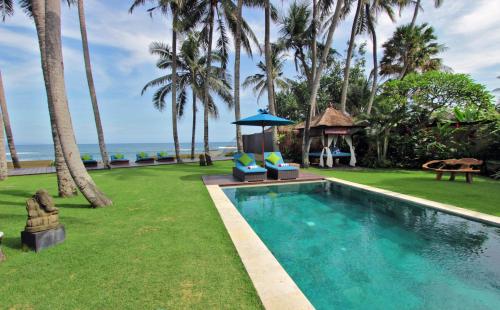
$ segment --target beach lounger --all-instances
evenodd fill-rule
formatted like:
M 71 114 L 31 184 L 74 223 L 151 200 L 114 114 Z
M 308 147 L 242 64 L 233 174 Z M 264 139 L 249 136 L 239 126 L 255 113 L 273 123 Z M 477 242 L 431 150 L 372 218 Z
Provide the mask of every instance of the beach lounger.
M 110 164 L 113 165 L 129 165 L 129 160 L 125 158 L 123 154 L 118 153 L 113 155 L 112 154 Z
M 264 152 L 265 163 L 265 167 L 268 172 L 268 177 L 274 179 L 294 179 L 298 178 L 299 174 L 299 168 L 289 165 L 285 163 L 280 152 Z
M 136 159 L 135 163 L 146 164 L 150 164 L 154 163 L 155 159 L 152 157 L 150 157 L 148 153 L 144 152 L 141 152 L 136 154 Z
M 89 154 L 83 154 L 81 157 L 81 159 L 85 167 L 97 167 L 98 163 L 96 160 L 94 160 L 93 156 Z
M 172 156 L 170 156 L 165 152 L 158 152 L 157 155 L 156 161 L 159 162 L 172 162 L 176 159 Z
M 261 167 L 257 166 L 255 159 L 254 154 L 250 153 L 235 153 L 234 158 L 235 165 L 233 168 L 233 176 L 240 181 L 247 182 L 258 181 L 262 181 L 266 179 L 267 170 Z

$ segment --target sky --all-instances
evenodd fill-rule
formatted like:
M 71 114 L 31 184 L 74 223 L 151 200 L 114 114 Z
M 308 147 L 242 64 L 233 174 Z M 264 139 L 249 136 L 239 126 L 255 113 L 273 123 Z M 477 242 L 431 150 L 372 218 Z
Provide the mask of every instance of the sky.
M 163 73 L 155 67 L 155 57 L 149 54 L 148 47 L 152 41 L 161 41 L 171 43 L 171 18 L 155 14 L 151 19 L 145 8 L 138 8 L 132 15 L 127 12 L 131 1 L 121 0 L 86 0 L 85 5 L 87 26 L 94 77 L 105 136 L 108 143 L 137 143 L 172 142 L 170 106 L 163 112 L 156 111 L 151 102 L 152 92 L 148 92 L 141 96 L 141 90 L 145 83 Z M 446 65 L 452 68 L 455 73 L 468 73 L 478 82 L 486 85 L 489 90 L 500 87 L 500 48 L 500 20 L 498 16 L 500 1 L 479 0 L 469 1 L 444 1 L 442 8 L 434 9 L 432 0 L 423 0 L 423 9 L 418 18 L 418 23 L 429 22 L 435 29 L 440 42 L 448 47 L 441 55 Z M 48 144 L 52 142 L 37 40 L 33 23 L 17 6 L 15 14 L 0 25 L 0 64 L 13 131 L 17 144 Z M 62 34 L 66 84 L 74 129 L 78 143 L 97 143 L 97 138 L 85 73 L 82 53 L 77 10 L 63 6 Z M 231 123 L 234 119 L 234 112 L 219 102 L 220 118 L 210 121 L 210 140 L 214 142 L 234 141 L 235 129 Z M 382 54 L 381 46 L 392 34 L 397 26 L 410 22 L 412 9 L 405 9 L 393 24 L 384 14 L 380 16 L 377 25 L 379 58 Z M 243 117 L 255 114 L 258 109 L 266 106 L 266 95 L 258 102 L 251 89 L 241 88 L 241 113 Z M 263 11 L 245 8 L 243 15 L 260 41 L 264 41 Z M 343 20 L 335 33 L 333 47 L 342 52 L 346 48 L 352 22 L 352 15 Z M 257 72 L 256 65 L 263 57 L 255 53 L 253 59 L 242 53 L 241 71 L 242 79 Z M 187 107 L 185 114 L 179 122 L 180 142 L 189 142 L 191 138 L 191 107 Z M 367 42 L 367 70 L 371 69 L 371 42 L 368 36 L 358 36 L 357 43 Z M 273 1 L 281 15 L 287 11 L 290 1 Z M 203 136 L 202 113 L 198 113 L 197 141 L 201 142 Z M 284 72 L 287 77 L 294 79 L 297 75 L 290 60 Z M 275 40 L 279 37 L 279 25 L 273 25 L 270 39 Z M 243 126 L 243 133 L 257 132 L 255 128 Z M 232 75 L 234 54 L 231 50 L 229 68 Z

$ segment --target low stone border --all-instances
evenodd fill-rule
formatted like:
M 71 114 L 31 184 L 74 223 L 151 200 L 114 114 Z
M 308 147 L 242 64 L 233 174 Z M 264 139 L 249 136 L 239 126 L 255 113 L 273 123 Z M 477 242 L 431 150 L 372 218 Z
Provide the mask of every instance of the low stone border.
M 263 304 L 266 309 L 315 309 L 306 297 L 250 226 L 218 185 L 206 185 L 207 189 L 219 213 L 245 267 Z
M 336 183 L 338 183 L 373 192 L 399 199 L 415 203 L 447 213 L 473 220 L 489 224 L 500 228 L 500 217 L 495 216 L 454 206 L 416 197 L 395 192 L 361 184 L 348 181 L 336 178 L 326 178 L 326 180 Z

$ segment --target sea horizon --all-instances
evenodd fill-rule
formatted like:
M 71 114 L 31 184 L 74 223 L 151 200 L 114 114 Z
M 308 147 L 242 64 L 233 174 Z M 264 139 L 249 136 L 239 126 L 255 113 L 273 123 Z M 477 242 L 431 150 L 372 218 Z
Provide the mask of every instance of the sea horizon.
M 157 152 L 166 152 L 170 155 L 175 154 L 174 143 L 144 143 L 140 142 L 134 143 L 131 142 L 127 143 L 107 143 L 106 147 L 109 155 L 120 153 L 129 159 L 134 160 L 137 153 L 142 152 L 146 152 L 151 155 L 156 155 Z M 54 155 L 53 144 L 16 144 L 16 150 L 20 161 L 41 160 L 54 160 Z M 102 160 L 98 143 L 83 143 L 78 145 L 81 154 L 88 154 L 97 160 Z M 210 151 L 222 154 L 233 150 L 237 147 L 235 142 L 228 141 L 224 142 L 209 142 Z M 191 142 L 180 142 L 180 150 L 181 154 L 190 154 L 191 150 Z M 204 142 L 195 142 L 195 153 L 201 153 L 204 149 Z M 11 160 L 10 152 L 7 152 L 7 160 Z

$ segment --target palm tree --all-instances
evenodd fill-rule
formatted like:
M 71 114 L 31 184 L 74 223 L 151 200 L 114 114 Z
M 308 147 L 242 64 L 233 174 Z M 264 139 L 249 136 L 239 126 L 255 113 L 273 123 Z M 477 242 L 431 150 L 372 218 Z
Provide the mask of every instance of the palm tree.
M 363 9 L 364 0 L 357 0 L 357 4 L 352 26 L 349 42 L 346 59 L 345 63 L 344 74 L 342 89 L 340 104 L 341 111 L 346 114 L 346 108 L 347 94 L 349 82 L 350 68 L 352 57 L 352 55 L 355 43 L 355 36 L 359 33 L 361 28 L 360 21 L 360 15 Z
M 187 97 L 187 88 L 191 89 L 193 104 L 193 125 L 191 155 L 194 159 L 196 116 L 196 103 L 197 99 L 205 100 L 203 91 L 206 79 L 205 73 L 207 57 L 200 54 L 198 36 L 194 34 L 190 34 L 181 47 L 180 53 L 177 58 L 177 65 L 178 69 L 177 76 L 178 83 L 176 88 L 179 90 L 178 101 L 178 117 L 182 116 L 185 109 Z M 209 81 L 209 89 L 231 107 L 232 103 L 231 87 L 228 81 L 230 77 L 221 65 L 217 66 L 212 65 L 211 74 Z M 168 73 L 147 83 L 142 90 L 142 95 L 151 87 L 159 87 L 155 92 L 153 96 L 153 103 L 156 108 L 161 111 L 165 108 L 165 98 L 174 88 L 172 73 Z M 163 70 L 171 69 L 173 65 L 173 54 L 169 46 L 159 42 L 153 42 L 150 47 L 151 54 L 159 56 L 157 67 Z M 208 102 L 209 112 L 214 117 L 218 117 L 218 109 L 212 96 L 210 93 Z M 222 63 L 222 56 L 217 53 L 212 54 L 214 62 L 218 63 Z
M 366 20 L 367 29 L 372 38 L 372 49 L 373 65 L 374 67 L 372 71 L 372 85 L 369 99 L 368 101 L 366 113 L 370 116 L 373 104 L 373 102 L 377 91 L 378 83 L 378 58 L 377 53 L 378 49 L 377 42 L 377 35 L 375 27 L 376 21 L 378 16 L 381 12 L 385 12 L 394 23 L 395 19 L 393 6 L 398 4 L 398 0 L 372 0 L 372 3 L 366 2 L 364 15 Z
M 319 88 L 322 73 L 326 65 L 333 41 L 333 35 L 335 31 L 342 12 L 346 11 L 347 1 L 337 1 L 333 15 L 329 19 L 329 25 L 325 43 L 320 54 L 319 65 L 314 69 L 314 73 L 310 97 L 308 105 L 309 110 L 309 114 L 306 120 L 305 125 L 302 147 L 302 165 L 307 168 L 309 165 L 310 130 L 310 124 L 316 108 L 316 98 Z M 329 7 L 331 3 L 325 3 L 321 9 L 323 15 L 327 15 L 330 9 Z M 316 37 L 311 38 L 316 41 Z M 317 25 L 317 22 L 313 23 Z
M 78 188 L 90 203 L 92 207 L 103 207 L 111 205 L 112 201 L 101 192 L 91 178 L 80 159 L 80 153 L 75 138 L 71 120 L 65 86 L 61 38 L 61 29 L 60 0 L 47 0 L 45 4 L 45 37 L 46 35 L 45 55 L 46 67 L 49 83 L 48 91 L 50 100 L 48 104 L 52 106 L 56 125 L 62 148 L 62 151 L 72 177 Z M 34 2 L 44 2 L 42 0 Z
M 289 79 L 283 77 L 283 71 L 286 60 L 284 56 L 284 50 L 278 46 L 273 44 L 272 46 L 271 69 L 272 67 L 271 74 L 270 82 L 272 86 L 272 91 L 275 92 L 276 88 L 283 90 L 287 88 L 290 81 Z M 257 64 L 257 68 L 261 71 L 258 73 L 247 77 L 242 85 L 244 88 L 253 87 L 253 91 L 257 96 L 258 101 L 264 93 L 268 91 L 268 86 L 269 82 L 267 72 L 267 66 L 261 61 Z M 273 103 L 269 103 L 269 108 L 273 105 L 275 105 L 274 101 Z
M 78 0 L 77 2 L 81 36 L 82 40 L 82 44 L 85 67 L 87 79 L 91 100 L 97 132 L 98 141 L 101 155 L 104 167 L 111 168 L 109 162 L 108 153 L 106 149 L 106 145 L 104 139 L 104 135 L 100 115 L 92 72 L 91 65 L 87 35 L 84 7 L 83 0 Z
M 409 6 L 414 6 L 414 11 L 412 19 L 410 26 L 413 27 L 415 26 L 418 13 L 422 8 L 421 4 L 421 0 L 396 0 L 398 3 L 400 7 Z M 435 8 L 439 8 L 442 4 L 444 0 L 433 0 Z
M 6 18 L 8 16 L 12 16 L 14 12 L 14 8 L 12 0 L 0 0 L 0 16 L 3 22 Z
M 10 122 L 6 101 L 5 92 L 3 85 L 2 75 L 0 70 L 0 108 L 3 120 L 3 125 L 0 129 L 1 131 L 5 128 L 5 132 L 12 161 L 14 168 L 20 168 L 19 158 L 18 158 L 11 127 Z
M 412 27 L 411 25 L 406 25 L 398 27 L 393 35 L 393 37 L 383 44 L 384 51 L 384 55 L 381 61 L 380 70 L 380 74 L 386 76 L 397 76 L 402 79 L 408 74 L 412 72 L 423 72 L 443 69 L 442 59 L 435 56 L 444 50 L 445 46 L 436 42 L 437 38 L 432 27 L 425 23 L 419 26 Z
M 207 77 L 211 74 L 210 71 L 212 67 L 212 49 L 214 30 L 214 26 L 217 25 L 217 30 L 218 36 L 216 44 L 218 53 L 222 56 L 222 68 L 226 67 L 228 58 L 229 40 L 227 30 L 228 28 L 234 38 L 238 37 L 241 44 L 248 54 L 252 55 L 250 40 L 258 44 L 257 38 L 245 20 L 238 18 L 238 8 L 233 1 L 227 0 L 207 0 L 200 1 L 200 5 L 192 12 L 197 12 L 198 16 L 203 16 L 202 40 L 206 47 L 207 51 L 207 60 L 206 65 L 207 69 L 205 73 Z M 208 124 L 209 108 L 206 103 L 209 102 L 209 85 L 205 83 L 203 92 L 204 94 L 204 156 L 210 159 L 209 148 L 209 129 Z M 259 5 L 259 1 L 252 1 L 248 0 L 248 4 Z M 238 23 L 241 32 L 237 34 Z
M 235 53 L 234 76 L 234 99 L 235 121 L 239 121 L 241 119 L 240 104 L 240 69 L 241 47 L 241 26 L 242 16 L 243 0 L 237 0 L 236 19 L 235 47 Z M 243 152 L 243 140 L 240 125 L 236 125 L 236 138 L 237 152 Z
M 172 66 L 172 83 L 177 86 L 177 76 L 176 72 L 177 68 L 177 33 L 179 26 L 179 15 L 185 3 L 185 0 L 134 0 L 132 5 L 129 10 L 130 14 L 138 5 L 143 5 L 147 2 L 155 3 L 155 6 L 147 10 L 151 13 L 156 10 L 160 10 L 163 14 L 167 14 L 170 10 L 172 14 L 172 55 L 173 59 Z M 173 87 L 171 92 L 172 94 L 172 120 L 173 136 L 175 149 L 176 159 L 178 163 L 182 162 L 180 155 L 180 148 L 177 125 L 177 87 Z
M 56 172 L 58 187 L 58 195 L 61 197 L 70 197 L 77 194 L 77 188 L 70 173 L 63 155 L 62 148 L 59 137 L 52 106 L 48 104 L 51 127 L 51 132 L 53 140 Z M 28 16 L 34 19 L 35 26 L 40 50 L 42 71 L 46 90 L 47 102 L 51 102 L 49 90 L 50 84 L 48 81 L 48 76 L 46 64 L 45 33 L 45 1 L 19 0 L 20 5 Z M 66 0 L 70 5 L 71 0 Z

